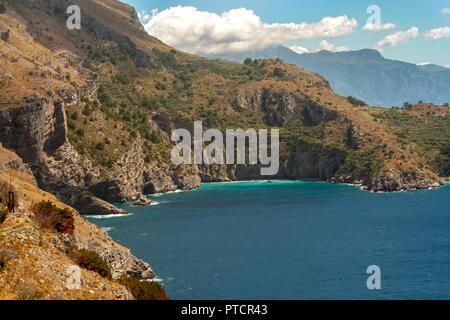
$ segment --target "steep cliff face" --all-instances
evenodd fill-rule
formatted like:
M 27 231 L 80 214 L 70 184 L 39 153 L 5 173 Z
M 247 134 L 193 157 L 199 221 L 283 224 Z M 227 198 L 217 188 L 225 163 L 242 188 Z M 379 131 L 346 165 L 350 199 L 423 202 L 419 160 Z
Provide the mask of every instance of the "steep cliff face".
M 0 108 L 0 138 L 5 147 L 17 153 L 31 168 L 40 187 L 55 194 L 62 200 L 72 205 L 83 213 L 114 214 L 125 214 L 124 210 L 119 210 L 110 204 L 89 194 L 86 187 L 97 180 L 99 176 L 99 170 L 93 166 L 89 160 L 79 155 L 67 141 L 67 129 L 65 111 L 65 104 L 76 103 L 77 97 L 72 90 L 64 94 L 63 99 L 54 100 L 48 99 L 36 100 L 20 107 Z

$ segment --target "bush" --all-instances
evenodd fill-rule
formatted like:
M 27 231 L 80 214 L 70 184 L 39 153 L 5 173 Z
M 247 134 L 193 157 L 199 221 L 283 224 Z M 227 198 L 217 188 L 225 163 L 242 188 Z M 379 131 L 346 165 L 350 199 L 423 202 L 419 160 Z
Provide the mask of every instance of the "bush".
M 248 58 L 245 58 L 244 63 L 246 65 L 251 65 L 253 61 L 252 60 L 250 57 L 246 57 Z
M 105 278 L 111 279 L 111 273 L 110 269 L 108 265 L 100 256 L 100 255 L 93 251 L 83 249 L 79 250 L 77 249 L 73 249 L 71 255 L 72 258 L 77 262 L 79 266 L 88 270 L 94 271 L 101 276 Z
M 16 294 L 18 299 L 21 300 L 37 300 L 41 298 L 42 298 L 43 294 L 41 290 L 38 287 L 31 283 L 25 281 L 18 284 L 16 290 Z
M 352 96 L 349 96 L 346 98 L 348 102 L 352 104 L 354 106 L 367 106 L 366 102 L 358 99 Z
M 280 68 L 276 67 L 273 72 L 273 75 L 277 77 L 283 77 L 285 75 L 285 71 Z
M 61 233 L 73 234 L 74 230 L 74 221 L 73 214 L 68 208 L 61 209 L 56 206 L 50 201 L 42 201 L 42 202 L 33 206 L 32 209 L 36 216 L 36 218 L 40 225 L 48 229 L 55 230 Z
M 124 276 L 119 280 L 120 284 L 124 285 L 137 300 L 170 300 L 170 297 L 167 296 L 164 289 L 158 282 L 152 281 L 141 280 L 134 278 Z
M 6 10 L 6 5 L 4 1 L 0 1 L 0 14 L 3 14 Z
M 105 144 L 102 142 L 100 142 L 96 144 L 95 148 L 101 151 L 104 150 Z
M 0 205 L 0 224 L 2 223 L 6 220 L 8 213 L 8 212 L 7 208 L 2 205 Z

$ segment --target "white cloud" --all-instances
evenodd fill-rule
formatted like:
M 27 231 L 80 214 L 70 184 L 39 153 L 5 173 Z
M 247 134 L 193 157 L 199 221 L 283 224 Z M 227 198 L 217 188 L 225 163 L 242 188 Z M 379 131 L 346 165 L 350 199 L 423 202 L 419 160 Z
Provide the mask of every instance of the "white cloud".
M 138 17 L 142 24 L 148 23 L 149 20 L 158 13 L 158 9 L 153 9 L 150 14 L 145 10 L 141 11 L 143 12 L 138 12 Z
M 383 51 L 381 50 L 385 47 L 392 46 L 396 46 L 400 44 L 404 44 L 408 42 L 410 38 L 415 38 L 417 37 L 419 33 L 419 29 L 417 27 L 413 27 L 406 31 L 402 31 L 395 33 L 392 34 L 386 37 L 382 40 L 378 42 L 377 46 L 376 46 L 378 50 Z
M 335 46 L 331 43 L 325 40 L 322 40 L 319 44 L 319 48 L 321 48 L 315 51 L 317 51 L 324 50 L 337 52 L 341 52 L 350 51 L 348 50 L 350 49 L 345 46 L 340 46 L 335 48 Z
M 436 40 L 438 39 L 450 37 L 450 27 L 446 26 L 444 27 L 437 28 L 429 31 L 424 34 L 424 37 L 428 39 Z
M 289 49 L 299 54 L 309 53 L 310 52 L 309 49 L 304 47 L 293 45 L 294 46 L 290 46 Z
M 334 45 L 329 42 L 326 40 L 322 40 L 319 44 L 320 49 L 330 51 L 334 48 Z
M 442 14 L 446 15 L 450 15 L 450 8 L 443 8 L 441 11 Z
M 350 51 L 350 49 L 348 47 L 344 46 L 338 46 L 340 47 L 336 47 L 335 52 L 343 52 Z
M 288 48 L 299 54 L 307 53 L 320 52 L 318 51 L 325 50 L 335 52 L 342 52 L 351 50 L 348 47 L 344 46 L 335 47 L 334 45 L 326 40 L 322 40 L 319 44 L 319 48 L 315 49 L 311 49 L 295 45 L 294 45 Z
M 160 39 L 170 45 L 183 50 L 196 53 L 200 52 L 212 54 L 227 51 L 239 51 L 262 48 L 272 44 L 282 44 L 296 39 L 330 38 L 343 36 L 353 33 L 356 29 L 358 24 L 356 19 L 345 16 L 331 17 L 324 17 L 321 21 L 313 23 L 277 23 L 269 24 L 265 23 L 251 10 L 243 8 L 230 10 L 220 15 L 211 12 L 201 11 L 194 7 L 177 6 L 167 9 L 156 14 L 145 24 L 145 28 L 149 34 Z
M 384 24 L 366 24 L 363 28 L 363 30 L 368 31 L 376 32 L 381 31 L 385 31 L 395 29 L 397 26 L 395 24 L 391 23 L 388 23 Z

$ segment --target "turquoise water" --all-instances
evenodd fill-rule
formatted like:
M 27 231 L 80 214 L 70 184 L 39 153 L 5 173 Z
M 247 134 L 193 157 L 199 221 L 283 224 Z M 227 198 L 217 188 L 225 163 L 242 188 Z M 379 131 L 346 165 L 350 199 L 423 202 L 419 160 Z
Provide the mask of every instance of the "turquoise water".
M 133 214 L 126 217 L 89 219 L 106 229 L 115 240 L 130 248 L 136 256 L 150 263 L 169 295 L 175 299 L 437 299 L 450 299 L 450 185 L 435 190 L 392 193 L 370 193 L 348 185 L 337 185 L 320 182 L 284 182 L 254 183 L 206 184 L 198 190 L 149 196 L 157 204 L 147 207 L 135 207 L 127 204 L 120 206 Z M 366 286 L 366 270 L 369 265 L 378 265 L 381 269 L 381 290 L 368 290 Z

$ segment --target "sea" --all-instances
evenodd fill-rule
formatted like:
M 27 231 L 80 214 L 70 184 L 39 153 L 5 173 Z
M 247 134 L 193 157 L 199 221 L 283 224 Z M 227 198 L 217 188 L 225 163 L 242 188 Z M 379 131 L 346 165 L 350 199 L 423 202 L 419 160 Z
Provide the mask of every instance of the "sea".
M 129 212 L 129 216 L 88 216 L 89 220 L 102 227 L 116 241 L 131 249 L 136 256 L 150 264 L 156 274 L 155 281 L 159 281 L 172 299 L 416 299 L 450 299 L 450 185 L 435 189 L 388 193 L 376 193 L 365 191 L 358 186 L 306 181 L 214 183 L 203 184 L 198 190 L 149 195 L 153 205 L 141 207 L 123 203 L 117 206 Z

